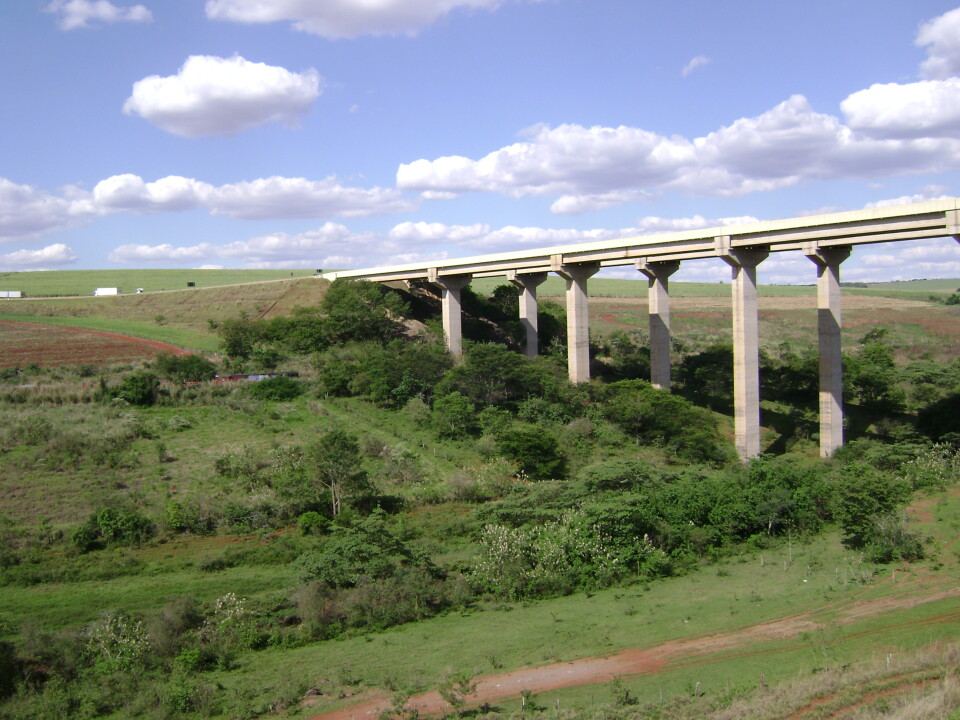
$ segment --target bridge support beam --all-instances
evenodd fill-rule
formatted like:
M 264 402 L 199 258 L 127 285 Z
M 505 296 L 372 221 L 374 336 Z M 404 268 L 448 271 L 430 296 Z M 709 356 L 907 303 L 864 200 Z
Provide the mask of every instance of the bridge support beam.
M 553 256 L 551 263 L 551 269 L 566 280 L 567 345 L 568 349 L 568 375 L 570 381 L 576 383 L 585 382 L 590 379 L 587 280 L 601 268 L 598 263 L 563 264 L 561 256 Z
M 652 262 L 645 259 L 636 260 L 636 268 L 648 278 L 649 327 L 651 366 L 651 384 L 656 388 L 669 390 L 671 385 L 670 350 L 670 303 L 668 278 L 679 269 L 680 261 L 658 261 Z
M 820 455 L 825 458 L 831 456 L 836 449 L 843 445 L 842 366 L 841 339 L 841 299 L 839 266 L 851 253 L 851 247 L 818 248 L 814 242 L 804 247 L 804 253 L 817 267 L 819 370 L 819 393 Z
M 442 322 L 445 339 L 448 350 L 454 357 L 462 357 L 462 327 L 461 290 L 470 284 L 472 275 L 439 276 L 436 268 L 429 268 L 428 273 L 428 280 L 439 287 L 441 291 L 442 315 Z
M 732 268 L 732 280 L 734 381 L 735 445 L 741 459 L 745 460 L 758 456 L 760 451 L 759 339 L 758 330 L 758 309 L 756 285 L 756 267 L 769 255 L 769 247 L 731 248 L 729 235 L 716 238 L 716 252 Z
M 529 357 L 536 357 L 539 353 L 538 314 L 537 287 L 546 280 L 547 273 L 526 273 L 522 274 L 515 271 L 508 271 L 507 280 L 520 289 L 519 306 L 519 316 L 521 324 L 525 330 L 525 354 Z

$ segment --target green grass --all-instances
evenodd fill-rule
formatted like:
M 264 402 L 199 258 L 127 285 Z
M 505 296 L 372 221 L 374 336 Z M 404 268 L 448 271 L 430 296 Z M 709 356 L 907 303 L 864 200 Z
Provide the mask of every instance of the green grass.
M 193 282 L 197 288 L 232 284 L 269 281 L 314 275 L 314 270 L 248 270 L 228 269 L 206 270 L 176 269 L 144 269 L 114 270 L 105 270 L 14 272 L 0 273 L 0 290 L 20 290 L 29 297 L 74 296 L 92 296 L 96 287 L 120 287 L 124 294 L 133 294 L 137 288 L 143 288 L 145 292 L 186 289 L 188 282 Z
M 921 606 L 909 611 L 878 615 L 853 624 L 835 622 L 836 610 L 854 601 L 896 593 L 901 586 L 888 582 L 889 568 L 877 575 L 838 543 L 836 535 L 824 535 L 808 545 L 794 544 L 765 551 L 759 556 L 733 558 L 679 578 L 532 603 L 509 604 L 465 615 L 454 614 L 368 636 L 285 651 L 269 650 L 248 657 L 239 671 L 219 679 L 229 687 L 259 687 L 266 697 L 289 678 L 294 667 L 307 683 L 322 677 L 350 676 L 369 688 L 401 687 L 422 691 L 434 688 L 445 673 L 494 674 L 525 666 L 534 666 L 614 653 L 632 647 L 650 647 L 663 642 L 728 632 L 822 607 L 827 609 L 811 617 L 823 623 L 824 630 L 783 638 L 762 638 L 687 665 L 680 658 L 669 664 L 664 673 L 630 680 L 630 686 L 646 701 L 655 699 L 661 688 L 667 697 L 686 692 L 700 681 L 710 693 L 732 682 L 754 681 L 764 671 L 770 683 L 819 667 L 837 665 L 891 644 L 907 647 L 960 637 L 960 626 L 923 622 L 956 606 L 954 599 Z M 551 708 L 558 697 L 562 706 L 610 701 L 606 687 L 591 685 L 537 697 Z M 314 712 L 345 703 L 336 702 L 315 707 Z
M 15 313 L 0 312 L 0 320 L 27 322 L 108 332 L 133 337 L 154 340 L 198 351 L 214 352 L 218 349 L 219 339 L 211 334 L 188 329 L 157 325 L 153 323 L 94 317 L 82 318 L 55 317 L 39 316 Z

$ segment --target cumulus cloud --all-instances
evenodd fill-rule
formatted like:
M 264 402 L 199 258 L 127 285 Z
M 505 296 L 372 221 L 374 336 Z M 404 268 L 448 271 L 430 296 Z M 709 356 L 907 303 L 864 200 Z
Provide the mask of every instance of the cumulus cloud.
M 434 193 L 495 192 L 512 197 L 560 194 L 551 211 L 566 214 L 607 208 L 653 197 L 670 190 L 696 195 L 731 196 L 786 187 L 813 179 L 868 178 L 911 173 L 936 172 L 960 167 L 960 140 L 945 133 L 952 111 L 945 106 L 938 119 L 930 121 L 931 133 L 908 138 L 873 137 L 856 132 L 833 115 L 816 112 L 803 95 L 795 95 L 759 116 L 740 119 L 705 136 L 693 139 L 662 135 L 633 127 L 538 126 L 526 132 L 527 138 L 475 160 L 460 156 L 422 159 L 398 166 L 397 187 Z M 847 105 L 853 112 L 857 101 Z
M 69 227 L 84 221 L 91 213 L 76 201 L 63 197 L 59 197 L 26 185 L 17 184 L 0 176 L 0 243 L 35 238 L 49 232 Z
M 118 7 L 108 0 L 55 0 L 44 7 L 45 11 L 58 16 L 58 24 L 61 29 L 67 31 L 82 28 L 90 28 L 91 24 L 97 22 L 110 24 L 120 22 L 149 22 L 153 19 L 151 11 L 141 4 L 128 7 Z
M 54 244 L 38 250 L 20 250 L 6 254 L 0 254 L 0 268 L 12 270 L 37 269 L 58 266 L 75 262 L 77 258 L 72 249 L 64 244 Z
M 273 177 L 216 186 L 193 178 L 169 176 L 148 182 L 136 174 L 120 174 L 98 181 L 91 192 L 68 186 L 58 195 L 0 177 L 0 243 L 35 239 L 45 234 L 82 224 L 99 217 L 120 213 L 148 214 L 203 210 L 213 214 L 248 219 L 296 219 L 375 216 L 410 211 L 417 207 L 417 202 L 410 200 L 394 188 L 364 188 L 345 186 L 334 176 L 316 181 L 299 178 Z
M 208 0 L 204 8 L 209 19 L 251 24 L 291 22 L 296 30 L 332 39 L 353 38 L 364 35 L 413 35 L 455 10 L 496 10 L 505 0 L 377 0 L 373 3 L 368 0 L 273 0 L 267 3 L 260 0 Z
M 924 78 L 942 79 L 958 74 L 960 70 L 960 7 L 946 13 L 922 25 L 915 39 L 915 44 L 920 47 L 927 46 L 928 58 L 921 64 L 921 73 Z
M 180 176 L 169 176 L 153 182 L 146 182 L 135 174 L 122 174 L 102 180 L 96 185 L 92 194 L 92 206 L 102 214 L 122 211 L 142 213 L 168 212 L 204 208 L 213 214 L 224 215 L 246 219 L 348 217 L 355 217 L 395 213 L 415 209 L 415 204 L 407 200 L 395 189 L 375 187 L 370 189 L 345 186 L 332 176 L 320 181 L 277 176 L 219 186 Z
M 705 56 L 700 55 L 693 58 L 687 63 L 681 71 L 682 76 L 685 77 L 689 76 L 692 72 L 698 68 L 706 65 L 710 63 L 711 59 Z
M 960 78 L 951 78 L 944 80 L 930 80 L 907 84 L 874 84 L 870 88 L 851 94 L 840 105 L 850 128 L 876 137 L 893 138 L 952 138 L 960 134 Z
M 276 120 L 294 127 L 321 94 L 321 79 L 316 70 L 310 69 L 299 74 L 280 67 L 249 61 L 237 55 L 230 58 L 196 55 L 185 60 L 177 75 L 165 77 L 153 75 L 136 82 L 123 107 L 125 113 L 139 116 L 167 132 L 191 138 L 209 135 L 232 135 Z
M 209 264 L 217 260 L 237 261 L 247 267 L 342 267 L 359 263 L 368 255 L 371 236 L 353 233 L 341 224 L 327 222 L 319 228 L 300 234 L 273 233 L 222 245 L 206 243 L 179 247 L 168 244 L 153 245 L 130 244 L 117 247 L 107 257 L 112 262 L 127 264 L 169 264 L 198 263 Z
M 290 218 L 341 217 L 355 217 L 403 212 L 415 209 L 416 205 L 408 200 L 397 189 L 376 187 L 368 189 L 344 186 L 333 176 L 320 181 L 310 181 L 303 178 L 274 177 L 221 186 L 213 191 L 209 200 L 213 213 L 251 219 L 278 217 Z

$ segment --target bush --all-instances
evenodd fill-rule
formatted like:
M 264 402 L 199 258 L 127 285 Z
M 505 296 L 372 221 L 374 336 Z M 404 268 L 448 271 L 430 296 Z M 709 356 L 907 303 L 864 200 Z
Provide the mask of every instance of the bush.
M 301 383 L 286 375 L 279 375 L 254 382 L 247 386 L 247 393 L 253 398 L 264 401 L 290 401 L 303 393 L 303 387 Z
M 729 449 L 723 446 L 717 428 L 717 422 L 711 413 L 667 391 L 653 388 L 648 382 L 639 380 L 624 380 L 602 387 L 600 391 L 602 402 L 601 411 L 606 418 L 630 433 L 639 441 L 665 448 L 685 460 L 694 462 L 721 463 L 729 457 Z
M 314 511 L 303 512 L 298 518 L 297 523 L 298 528 L 303 535 L 317 534 L 325 532 L 328 527 L 328 523 L 326 519 L 318 513 Z
M 159 378 L 151 372 L 141 371 L 124 378 L 119 387 L 114 389 L 109 393 L 109 397 L 123 400 L 132 405 L 141 406 L 149 406 L 155 404 L 159 394 Z
M 176 382 L 196 382 L 214 379 L 216 372 L 216 366 L 201 355 L 191 354 L 180 356 L 176 356 L 170 353 L 161 353 L 155 360 L 153 366 L 160 375 Z
M 87 522 L 73 531 L 71 541 L 80 552 L 87 552 L 110 545 L 121 545 L 138 544 L 152 537 L 155 531 L 154 525 L 149 519 L 137 512 L 118 509 L 104 508 L 93 514 Z
M 838 480 L 835 516 L 845 535 L 844 541 L 854 548 L 861 548 L 874 541 L 878 528 L 877 519 L 894 511 L 909 499 L 912 489 L 908 481 L 879 472 L 862 462 L 853 462 L 841 469 Z
M 892 512 L 872 517 L 873 523 L 865 549 L 865 557 L 872 562 L 881 563 L 888 563 L 896 561 L 915 561 L 923 558 L 925 554 L 922 542 L 917 534 L 909 532 L 905 515 L 900 512 Z
M 661 474 L 646 462 L 641 460 L 627 458 L 606 460 L 584 468 L 579 474 L 578 479 L 584 482 L 587 488 L 592 491 L 627 490 L 636 488 L 659 479 Z
M 567 463 L 556 439 L 541 427 L 516 423 L 497 437 L 497 448 L 502 455 L 518 463 L 521 472 L 531 479 L 540 480 L 565 478 L 567 471 Z

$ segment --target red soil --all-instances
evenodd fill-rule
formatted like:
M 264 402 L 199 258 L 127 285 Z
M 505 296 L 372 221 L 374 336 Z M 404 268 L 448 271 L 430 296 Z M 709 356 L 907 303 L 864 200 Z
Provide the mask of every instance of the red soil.
M 616 676 L 635 676 L 653 674 L 666 670 L 692 666 L 770 652 L 763 649 L 751 649 L 752 644 L 775 639 L 794 638 L 822 627 L 812 616 L 829 608 L 840 609 L 833 622 L 846 624 L 868 617 L 951 597 L 960 597 L 960 588 L 952 587 L 942 591 L 921 595 L 909 591 L 870 600 L 854 602 L 844 609 L 837 603 L 831 603 L 807 612 L 728 632 L 664 642 L 650 647 L 630 649 L 604 657 L 586 658 L 478 678 L 477 690 L 469 699 L 471 704 L 476 705 L 518 698 L 523 690 L 539 693 L 575 686 L 610 682 Z M 384 695 L 378 693 L 339 710 L 313 716 L 312 720 L 364 720 L 374 718 L 391 703 Z M 434 691 L 411 697 L 406 706 L 427 715 L 440 715 L 448 711 L 450 706 Z M 903 626 L 957 623 L 960 619 L 960 610 L 903 624 Z M 888 627 L 859 634 L 889 631 Z M 801 641 L 796 647 L 808 646 L 809 642 Z
M 179 356 L 188 353 L 184 349 L 162 342 L 126 336 L 114 333 L 25 322 L 0 321 L 0 368 L 19 367 L 35 364 L 44 367 L 89 364 L 102 364 L 151 358 L 165 351 Z

